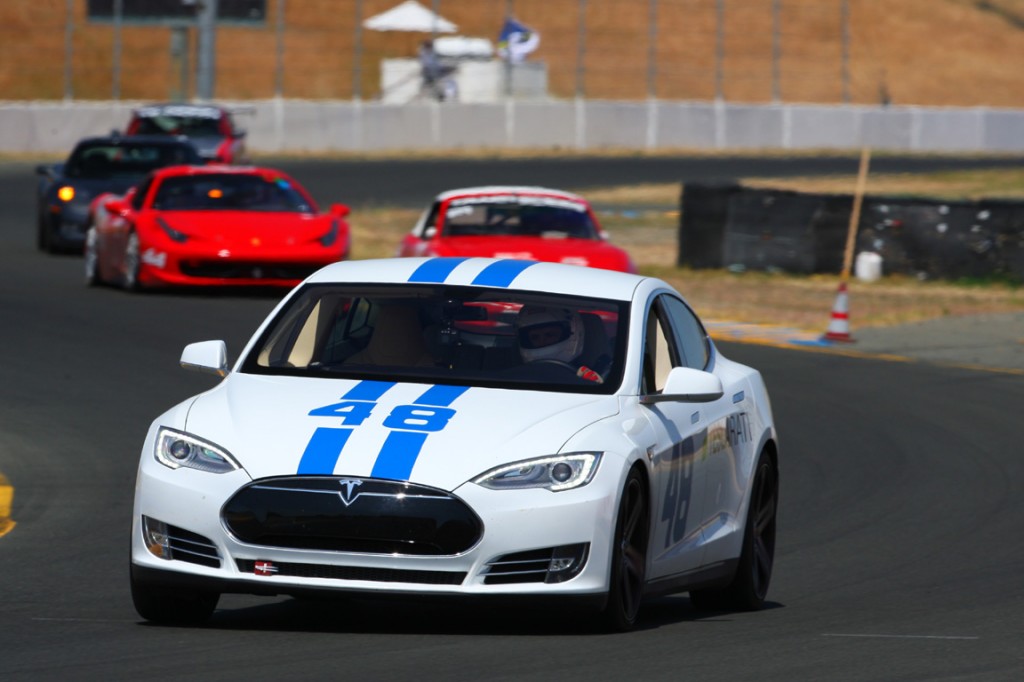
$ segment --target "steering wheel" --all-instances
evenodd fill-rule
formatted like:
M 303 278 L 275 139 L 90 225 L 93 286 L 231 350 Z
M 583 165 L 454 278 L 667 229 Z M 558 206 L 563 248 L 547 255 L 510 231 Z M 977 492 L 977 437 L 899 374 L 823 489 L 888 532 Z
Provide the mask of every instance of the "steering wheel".
M 550 358 L 546 359 L 542 359 L 533 361 L 527 364 L 532 365 L 547 364 L 559 366 L 575 374 L 577 373 L 577 368 L 566 362 L 555 359 Z

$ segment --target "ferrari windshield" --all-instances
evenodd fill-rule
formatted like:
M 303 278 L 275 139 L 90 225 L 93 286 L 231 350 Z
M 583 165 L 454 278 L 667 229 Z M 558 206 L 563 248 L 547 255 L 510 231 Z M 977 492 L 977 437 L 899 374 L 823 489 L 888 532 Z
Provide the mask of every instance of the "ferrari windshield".
M 69 177 L 82 178 L 106 178 L 118 176 L 142 176 L 155 169 L 171 165 L 190 164 L 201 164 L 202 160 L 193 148 L 185 144 L 164 144 L 132 143 L 123 140 L 115 143 L 93 142 L 80 144 L 70 156 L 65 171 Z
M 507 194 L 458 198 L 450 200 L 444 217 L 443 234 L 447 237 L 472 236 L 526 236 L 533 237 L 598 239 L 599 235 L 585 203 L 556 197 Z
M 268 326 L 241 365 L 244 373 L 391 380 L 606 394 L 615 393 L 622 380 L 628 320 L 628 302 L 540 293 L 439 285 L 386 285 L 316 284 L 302 289 Z
M 171 176 L 164 179 L 158 188 L 152 207 L 157 210 L 207 211 L 234 210 L 313 213 L 314 209 L 309 200 L 288 179 L 271 175 L 230 173 L 200 173 L 193 175 Z

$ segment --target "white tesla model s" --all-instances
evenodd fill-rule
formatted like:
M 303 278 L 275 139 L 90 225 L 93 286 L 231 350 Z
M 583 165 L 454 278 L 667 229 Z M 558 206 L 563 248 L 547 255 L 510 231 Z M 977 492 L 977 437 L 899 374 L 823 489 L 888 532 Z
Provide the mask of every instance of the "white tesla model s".
M 224 376 L 219 385 L 170 409 L 153 422 L 141 451 L 132 524 L 131 588 L 139 615 L 160 623 L 200 623 L 213 613 L 221 593 L 284 594 L 347 593 L 448 597 L 539 597 L 577 602 L 599 611 L 613 631 L 633 628 L 644 597 L 688 591 L 697 608 L 757 610 L 765 600 L 774 561 L 780 453 L 768 395 L 759 372 L 722 356 L 681 294 L 659 279 L 571 265 L 478 258 L 404 258 L 345 262 L 324 267 L 289 293 L 262 324 L 231 367 L 222 340 L 187 345 L 180 364 Z

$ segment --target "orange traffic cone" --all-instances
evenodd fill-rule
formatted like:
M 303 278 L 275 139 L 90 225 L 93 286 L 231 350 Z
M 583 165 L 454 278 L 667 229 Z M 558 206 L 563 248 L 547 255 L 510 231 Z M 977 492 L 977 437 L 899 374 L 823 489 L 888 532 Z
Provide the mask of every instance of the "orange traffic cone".
M 849 320 L 849 310 L 848 303 L 847 284 L 843 280 L 840 284 L 836 300 L 831 313 L 831 318 L 826 333 L 822 336 L 822 340 L 835 341 L 850 342 L 854 341 L 850 333 Z

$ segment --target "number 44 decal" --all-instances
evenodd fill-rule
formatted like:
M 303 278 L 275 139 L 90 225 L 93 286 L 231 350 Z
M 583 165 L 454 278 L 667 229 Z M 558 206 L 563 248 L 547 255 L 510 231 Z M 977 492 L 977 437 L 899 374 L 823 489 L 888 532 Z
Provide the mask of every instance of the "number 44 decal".
M 425 391 L 413 404 L 395 406 L 381 424 L 389 431 L 381 448 L 371 473 L 372 477 L 407 480 L 429 434 L 443 430 L 457 411 L 447 406 L 466 391 L 468 387 L 448 386 L 433 386 Z M 318 427 L 306 447 L 299 464 L 298 474 L 332 474 L 352 432 L 370 418 L 379 398 L 396 384 L 390 382 L 362 381 L 342 397 L 342 401 L 310 410 L 309 416 L 341 418 L 340 427 Z

